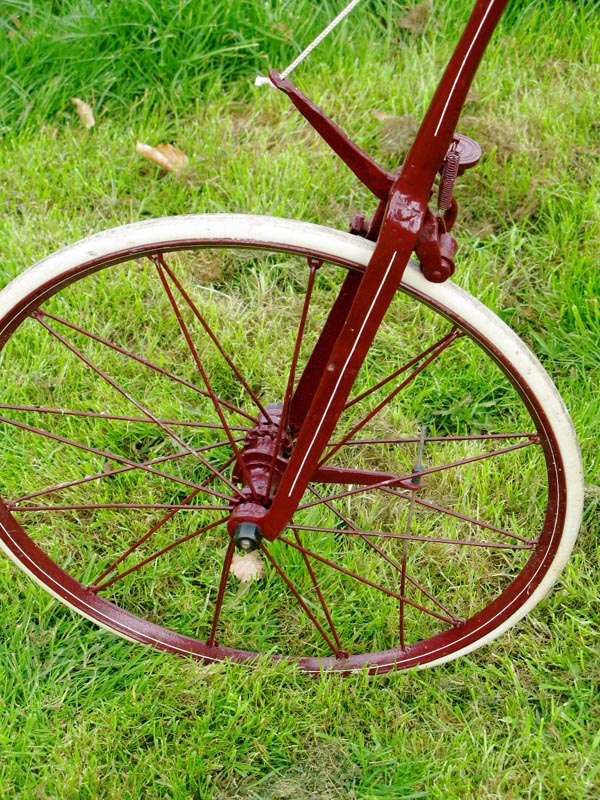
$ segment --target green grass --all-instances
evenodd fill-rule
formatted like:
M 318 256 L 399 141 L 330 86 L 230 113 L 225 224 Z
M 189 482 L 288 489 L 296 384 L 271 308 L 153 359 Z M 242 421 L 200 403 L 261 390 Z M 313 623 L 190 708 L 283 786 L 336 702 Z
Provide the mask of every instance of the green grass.
M 594 798 L 600 784 L 598 720 L 598 531 L 600 527 L 599 403 L 600 281 L 597 268 L 600 131 L 598 108 L 600 17 L 596 2 L 513 2 L 478 75 L 461 129 L 484 145 L 485 159 L 460 180 L 460 250 L 456 279 L 492 306 L 534 349 L 553 376 L 573 416 L 582 446 L 587 485 L 584 525 L 575 551 L 555 591 L 517 628 L 471 656 L 424 673 L 309 679 L 285 665 L 206 667 L 121 642 L 63 609 L 3 558 L 0 562 L 0 617 L 5 633 L 0 644 L 0 798 L 315 798 L 331 800 L 394 798 Z M 276 92 L 250 86 L 256 71 L 285 66 L 343 3 L 322 3 L 314 17 L 299 0 L 294 3 L 92 3 L 71 2 L 4 2 L 0 32 L 0 128 L 0 284 L 4 284 L 41 256 L 92 232 L 142 218 L 187 212 L 241 211 L 282 215 L 344 227 L 355 208 L 372 209 L 370 199 Z M 434 2 L 435 11 L 421 35 L 395 26 L 409 3 L 370 3 L 366 18 L 360 10 L 295 73 L 298 85 L 323 106 L 365 147 L 388 166 L 395 166 L 403 148 L 372 112 L 419 117 L 470 3 Z M 191 168 L 183 177 L 164 175 L 135 154 L 135 141 L 170 142 L 189 153 Z M 75 95 L 93 103 L 98 124 L 88 133 L 81 128 L 68 99 Z M 284 281 L 274 285 L 257 276 L 264 299 L 296 303 Z M 224 273 L 241 298 L 251 279 L 225 266 Z M 383 331 L 382 355 L 389 351 L 394 331 Z M 518 497 L 534 490 L 527 485 L 506 487 Z M 223 271 L 209 277 L 223 291 Z M 274 349 L 284 344 L 265 327 Z
M 0 61 L 7 76 L 0 93 L 1 130 L 35 124 L 42 118 L 63 114 L 73 94 L 92 98 L 100 116 L 119 110 L 146 107 L 146 111 L 167 109 L 175 114 L 184 112 L 191 98 L 216 97 L 224 90 L 232 90 L 237 79 L 253 80 L 255 71 L 283 61 L 313 39 L 340 8 L 330 0 L 317 5 L 271 2 L 259 4 L 246 0 L 223 5 L 203 0 L 166 0 L 158 3 L 136 0 L 124 4 L 113 0 L 100 4 L 84 0 L 53 1 L 9 0 L 3 6 L 1 20 Z M 386 17 L 386 0 L 378 0 L 366 13 L 366 22 L 377 31 Z M 364 41 L 373 38 L 373 30 L 362 37 Z

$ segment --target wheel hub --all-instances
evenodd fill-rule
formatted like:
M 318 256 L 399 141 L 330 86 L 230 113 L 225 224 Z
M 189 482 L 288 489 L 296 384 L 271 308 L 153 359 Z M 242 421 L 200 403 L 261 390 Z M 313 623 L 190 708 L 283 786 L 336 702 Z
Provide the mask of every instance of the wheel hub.
M 282 403 L 273 403 L 265 406 L 265 413 L 259 415 L 256 424 L 247 434 L 240 452 L 240 456 L 233 470 L 233 480 L 240 484 L 242 498 L 239 503 L 233 510 L 227 527 L 233 536 L 237 547 L 248 552 L 258 548 L 263 535 L 260 526 L 260 519 L 265 513 L 273 496 L 276 492 L 290 456 L 293 445 L 289 429 L 283 426 L 282 419 L 283 407 Z
M 283 407 L 280 403 L 273 403 L 264 408 L 268 415 L 260 413 L 256 425 L 248 433 L 243 444 L 240 457 L 233 470 L 233 479 L 242 485 L 242 493 L 245 499 L 268 505 L 270 499 L 276 491 L 288 461 L 292 446 L 292 441 L 288 431 L 281 429 L 281 419 Z

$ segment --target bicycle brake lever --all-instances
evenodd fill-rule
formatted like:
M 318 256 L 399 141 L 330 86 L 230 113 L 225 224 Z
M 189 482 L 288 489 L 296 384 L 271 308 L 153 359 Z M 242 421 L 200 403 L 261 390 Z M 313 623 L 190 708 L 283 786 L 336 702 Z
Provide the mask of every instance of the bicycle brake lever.
M 377 197 L 382 200 L 386 200 L 396 176 L 380 167 L 369 155 L 355 144 L 344 132 L 341 128 L 307 97 L 287 78 L 282 78 L 279 72 L 272 69 L 269 73 L 269 78 L 272 84 L 287 95 L 301 114 L 366 187 Z

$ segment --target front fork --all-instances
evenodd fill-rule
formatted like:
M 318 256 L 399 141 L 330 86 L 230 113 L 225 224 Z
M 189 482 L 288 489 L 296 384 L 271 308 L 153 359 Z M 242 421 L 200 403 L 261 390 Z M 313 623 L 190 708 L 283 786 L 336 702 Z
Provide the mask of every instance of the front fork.
M 293 450 L 270 506 L 265 508 L 254 503 L 239 505 L 231 514 L 230 529 L 236 530 L 239 525 L 250 522 L 259 527 L 262 535 L 268 540 L 274 540 L 288 523 L 318 466 L 319 460 L 328 442 L 346 403 L 353 384 L 383 317 L 396 292 L 420 231 L 425 208 L 413 203 L 406 202 L 399 204 L 395 213 L 404 213 L 401 222 L 406 232 L 402 238 L 394 237 L 394 242 L 387 248 L 378 247 L 365 272 L 335 344 L 327 360 L 296 439 Z
M 356 377 L 383 318 L 398 288 L 413 250 L 421 260 L 425 277 L 436 282 L 444 281 L 453 271 L 454 244 L 448 233 L 456 215 L 456 206 L 452 198 L 453 181 L 460 170 L 477 163 L 480 152 L 471 140 L 455 135 L 456 125 L 477 67 L 508 0 L 478 0 L 463 34 L 444 74 L 405 162 L 397 177 L 380 168 L 290 82 L 272 71 L 271 82 L 286 93 L 300 111 L 361 180 L 381 200 L 377 230 L 367 226 L 366 235 L 378 239 L 372 257 L 361 278 L 347 278 L 345 299 L 338 298 L 338 312 L 325 327 L 331 350 L 320 341 L 308 365 L 309 369 L 301 379 L 292 404 L 292 417 L 299 429 L 293 449 L 271 501 L 265 505 L 254 502 L 241 503 L 232 512 L 228 528 L 235 538 L 254 528 L 258 539 L 274 540 L 289 522 L 318 466 L 322 454 L 345 406 Z M 439 170 L 442 174 L 437 213 L 428 208 L 434 182 Z

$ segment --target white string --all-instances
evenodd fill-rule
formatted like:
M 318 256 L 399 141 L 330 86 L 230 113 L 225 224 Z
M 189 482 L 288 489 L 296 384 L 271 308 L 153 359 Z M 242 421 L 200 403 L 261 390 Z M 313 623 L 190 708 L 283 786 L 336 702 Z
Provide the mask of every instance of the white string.
M 356 7 L 361 0 L 352 0 L 347 5 L 326 27 L 299 55 L 280 75 L 281 78 L 285 78 L 301 63 L 307 58 L 310 54 L 337 25 Z M 254 83 L 256 87 L 268 84 L 272 85 L 269 77 L 257 76 Z

